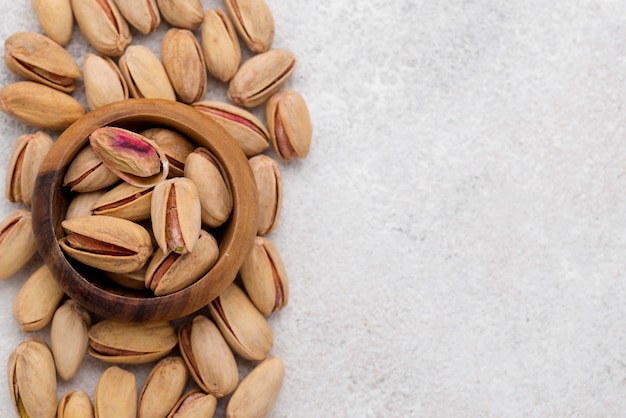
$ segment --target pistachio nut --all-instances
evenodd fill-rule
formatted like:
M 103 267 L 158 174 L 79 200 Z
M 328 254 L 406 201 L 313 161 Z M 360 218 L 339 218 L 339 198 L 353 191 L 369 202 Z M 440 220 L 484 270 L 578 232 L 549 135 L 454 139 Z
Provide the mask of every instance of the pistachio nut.
M 224 2 L 228 12 L 240 36 L 250 51 L 255 52 L 263 52 L 268 51 L 271 47 L 273 42 L 275 27 L 274 20 L 270 10 L 267 4 L 264 0 L 225 0 Z
M 66 392 L 59 402 L 57 409 L 57 418 L 94 418 L 94 413 L 92 404 L 88 394 L 81 390 L 71 390 Z
M 157 144 L 140 134 L 121 128 L 108 126 L 96 129 L 89 137 L 90 145 L 102 162 L 114 173 L 123 180 L 132 185 L 140 187 L 149 187 L 153 186 L 167 177 L 169 166 L 166 156 Z
M 256 183 L 258 195 L 258 226 L 257 233 L 260 235 L 269 234 L 276 228 L 279 220 L 282 201 L 282 185 L 279 167 L 276 161 L 263 154 L 250 158 L 249 161 Z
M 194 283 L 210 270 L 217 260 L 219 255 L 219 250 L 217 242 L 213 236 L 201 229 L 199 237 L 194 247 L 194 251 L 182 255 L 172 251 L 165 253 L 160 251 L 155 252 L 147 267 L 145 274 L 145 287 L 151 289 L 156 296 L 160 296 L 172 293 L 182 289 Z
M 192 252 L 200 234 L 201 226 L 201 206 L 197 188 L 190 179 L 181 177 L 164 180 L 154 187 L 151 204 L 151 217 L 154 236 L 158 245 L 164 253 L 171 251 L 181 254 Z
M 169 164 L 169 177 L 179 177 L 183 176 L 184 170 L 184 166 L 187 155 L 193 151 L 195 147 L 188 139 L 176 131 L 165 128 L 151 128 L 141 132 L 142 135 L 156 143 L 165 154 Z
M 89 347 L 88 352 L 91 356 L 108 363 L 127 364 L 142 364 L 158 360 L 164 357 L 175 347 L 178 342 L 175 330 L 169 322 L 124 322 L 110 319 L 106 319 L 92 326 L 89 330 Z
M 175 405 L 182 394 L 188 378 L 187 370 L 184 362 L 182 358 L 177 356 L 163 358 L 156 364 L 147 377 L 140 393 L 139 398 L 138 418 L 165 418 Z
M 185 177 L 189 179 L 195 184 L 198 191 L 201 207 L 201 218 L 203 223 L 210 227 L 216 227 L 222 225 L 229 217 L 233 208 L 233 201 L 229 185 L 226 180 L 218 161 L 208 149 L 199 146 L 195 151 L 188 155 L 185 165 Z
M 132 38 L 127 23 L 112 0 L 71 0 L 72 10 L 75 18 L 81 31 L 89 43 L 99 52 L 105 55 L 115 57 L 122 55 L 127 45 L 131 42 Z
M 65 46 L 70 42 L 73 31 L 74 23 L 74 19 L 70 0 L 32 0 L 33 8 L 40 25 L 43 30 L 48 37 L 60 45 Z
M 236 103 L 246 107 L 254 107 L 261 104 L 282 87 L 294 71 L 296 66 L 296 60 L 295 56 L 292 52 L 285 50 L 272 50 L 254 56 L 242 64 L 238 71 L 230 82 L 227 94 L 229 99 Z
M 27 279 L 14 299 L 13 308 L 13 315 L 21 330 L 25 332 L 30 332 L 40 330 L 50 323 L 56 310 L 64 295 L 63 291 L 46 265 L 44 265 L 38 269 Z
M 137 413 L 137 385 L 135 376 L 133 373 L 115 366 L 111 366 L 104 371 L 99 380 L 96 387 L 94 397 L 94 403 L 95 417 L 100 418 L 135 418 Z
M 91 324 L 91 319 L 87 310 L 69 298 L 56 311 L 52 319 L 50 335 L 52 352 L 54 357 L 57 372 L 63 380 L 69 380 L 75 375 L 86 353 L 89 341 L 88 336 L 88 330 Z M 67 343 L 71 340 L 71 344 Z
M 86 113 L 81 103 L 72 97 L 55 89 L 42 84 L 30 81 L 19 81 L 5 86 L 0 92 L 0 110 L 8 115 L 21 122 L 41 129 L 54 130 L 63 130 Z
M 10 202 L 22 202 L 30 208 L 36 179 L 41 164 L 49 150 L 52 146 L 53 142 L 49 135 L 41 131 L 31 134 L 25 134 L 19 137 L 14 144 L 7 170 L 5 195 Z
M 238 39 L 234 28 L 230 20 L 223 11 L 219 9 L 209 10 L 205 14 L 201 32 L 202 46 L 207 69 L 209 73 L 219 80 L 225 82 L 229 81 L 235 74 L 241 62 L 241 52 Z
M 13 405 L 18 417 L 30 417 L 55 418 L 57 406 L 57 384 L 53 357 L 47 345 L 43 340 L 36 338 L 27 338 L 11 352 L 8 362 L 8 382 Z
M 266 105 L 266 118 L 270 135 L 271 142 L 276 153 L 281 160 L 287 161 L 297 157 L 301 158 L 305 158 L 309 151 L 311 142 L 312 132 L 312 125 L 307 105 L 302 96 L 298 92 L 288 89 L 272 95 Z
M 217 403 L 217 399 L 212 395 L 204 393 L 196 389 L 189 392 L 182 396 L 170 413 L 166 418 L 209 418 L 214 416 Z
M 135 223 L 124 219 L 101 215 L 102 216 L 87 216 L 63 221 L 62 226 L 67 232 L 66 236 L 60 239 L 59 244 L 66 255 L 80 262 L 89 266 L 112 272 L 125 273 L 140 269 L 147 262 L 153 251 L 150 235 L 146 229 Z
M 198 29 L 203 21 L 203 6 L 200 0 L 157 0 L 157 3 L 162 16 L 171 26 L 192 30 Z
M 48 37 L 34 32 L 17 32 L 6 39 L 4 59 L 8 69 L 14 74 L 22 78 L 44 84 L 48 86 L 66 93 L 74 91 L 75 87 L 75 80 L 81 76 L 80 68 L 68 51 Z
M 167 74 L 161 62 L 151 50 L 144 46 L 140 45 L 132 45 L 127 48 L 125 53 L 119 59 L 118 64 L 121 71 L 128 84 L 131 97 L 138 98 L 158 98 L 175 101 L 176 96 Z
M 95 201 L 91 209 L 94 215 L 106 215 L 126 219 L 132 221 L 138 221 L 145 220 L 150 218 L 150 207 L 153 188 L 140 187 L 134 186 L 126 182 L 122 182 L 112 189 L 105 193 Z
M 100 197 L 106 193 L 105 190 L 98 190 L 98 191 L 75 194 L 71 199 L 68 205 L 65 216 L 65 220 L 73 219 L 78 217 L 89 216 L 93 214 L 91 209 L 93 205 Z
M 209 100 L 197 102 L 192 104 L 193 107 L 208 115 L 225 129 L 226 129 L 239 145 L 247 157 L 251 157 L 261 153 L 269 147 L 269 134 L 262 122 L 251 113 L 239 107 L 223 102 Z
M 284 366 L 282 361 L 276 357 L 268 357 L 254 368 L 242 381 L 230 399 L 226 409 L 226 418 L 246 418 L 250 417 L 261 418 L 268 417 L 273 409 L 280 392 L 284 376 Z
M 207 85 L 207 77 L 203 52 L 193 32 L 187 29 L 172 28 L 167 31 L 162 40 L 161 47 L 161 58 L 163 65 L 178 99 L 185 103 L 191 103 L 204 97 Z
M 27 264 L 27 263 L 37 251 L 37 244 L 32 227 L 32 217 L 29 211 L 22 209 L 17 209 L 5 218 L 0 224 L 0 279 L 4 279 L 14 274 Z
M 110 186 L 119 181 L 119 177 L 106 166 L 98 156 L 90 145 L 88 144 L 81 149 L 70 163 L 65 173 L 62 186 L 70 188 L 72 192 L 88 192 L 97 191 Z
M 128 86 L 116 63 L 107 56 L 88 53 L 84 56 L 83 65 L 83 74 L 86 100 L 90 110 L 94 110 L 104 105 L 129 98 L 129 93 Z
M 120 12 L 127 22 L 141 33 L 145 35 L 156 30 L 160 23 L 160 14 L 155 0 L 114 0 L 114 1 Z
M 215 324 L 203 315 L 196 315 L 190 323 L 184 324 L 179 330 L 179 347 L 182 355 L 193 379 L 203 391 L 219 398 L 223 397 L 233 392 L 237 386 L 239 379 L 237 365 L 232 352 Z
M 211 315 L 231 349 L 240 356 L 248 360 L 262 360 L 267 356 L 273 344 L 273 334 L 266 320 L 240 288 L 234 282 L 219 296 L 208 305 Z
M 241 278 L 247 294 L 260 312 L 267 316 L 274 312 L 283 308 L 288 304 L 288 280 L 284 265 L 281 257 L 273 242 L 266 237 L 260 236 L 256 236 L 252 249 L 244 259 L 239 272 Z
M 115 283 L 125 288 L 139 290 L 145 290 L 144 282 L 144 278 L 146 273 L 146 265 L 144 267 L 138 270 L 131 272 L 126 273 L 122 273 L 104 272 L 106 276 L 110 279 Z

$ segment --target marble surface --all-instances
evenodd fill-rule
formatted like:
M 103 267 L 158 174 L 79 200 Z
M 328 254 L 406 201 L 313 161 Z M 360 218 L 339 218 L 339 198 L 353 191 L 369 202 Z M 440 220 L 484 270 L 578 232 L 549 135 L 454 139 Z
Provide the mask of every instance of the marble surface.
M 290 306 L 269 319 L 276 338 L 272 353 L 284 359 L 287 374 L 273 417 L 544 416 L 620 416 L 626 408 L 626 139 L 626 2 L 606 0 L 501 2 L 489 0 L 391 0 L 288 2 L 268 0 L 277 24 L 274 48 L 290 48 L 299 58 L 298 68 L 287 86 L 300 91 L 309 105 L 315 130 L 311 151 L 306 159 L 281 165 L 284 195 L 280 226 L 271 236 L 283 256 L 290 279 Z M 0 359 L 5 359 L 23 337 L 12 317 L 11 304 L 22 283 L 42 262 L 35 257 L 23 272 L 0 283 Z M 20 30 L 41 31 L 28 2 L 2 1 L 0 40 Z M 33 130 L 0 114 L 0 173 L 5 170 L 14 139 Z M 83 369 L 71 380 L 60 384 L 59 392 L 79 387 L 92 394 L 104 365 L 86 356 Z M 12 415 L 5 373 L 0 376 L 0 416 Z M 90 48 L 77 31 L 68 47 L 79 63 Z M 156 51 L 167 26 L 163 23 L 155 34 L 134 38 Z M 213 81 L 206 98 L 224 99 L 224 86 Z M 1 200 L 0 215 L 5 216 L 20 206 Z M 1 66 L 0 85 L 18 80 Z M 150 367 L 133 367 L 141 384 Z M 217 1 L 203 1 L 205 8 L 223 7 Z M 48 340 L 49 328 L 34 334 Z M 74 96 L 84 103 L 82 92 Z

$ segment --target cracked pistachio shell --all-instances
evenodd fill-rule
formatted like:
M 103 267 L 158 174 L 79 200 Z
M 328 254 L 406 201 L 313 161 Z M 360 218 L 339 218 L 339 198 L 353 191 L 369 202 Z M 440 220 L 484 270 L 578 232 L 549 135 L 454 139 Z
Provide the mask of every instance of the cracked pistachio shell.
M 287 161 L 297 157 L 301 158 L 305 158 L 309 152 L 312 135 L 312 126 L 307 105 L 303 98 L 298 92 L 289 89 L 274 94 L 268 101 L 266 107 L 266 118 L 272 144 L 275 151 L 279 158 L 283 161 Z
M 205 67 L 204 55 L 200 46 L 193 32 L 186 29 L 172 28 L 166 32 L 162 40 L 161 47 L 161 58 L 163 65 L 178 99 L 182 102 L 189 103 L 199 100 L 205 95 L 207 84 L 207 71 Z
M 198 191 L 193 181 L 183 177 L 178 177 L 163 181 L 154 188 L 151 204 L 151 217 L 154 236 L 158 245 L 164 253 L 171 251 L 181 254 L 192 252 L 200 234 L 201 226 L 201 206 Z
M 38 128 L 57 131 L 63 130 L 85 114 L 85 110 L 81 103 L 69 95 L 42 84 L 30 81 L 19 81 L 5 86 L 0 92 L 0 110 L 8 115 L 21 122 Z
M 171 26 L 192 30 L 198 29 L 203 21 L 203 7 L 200 0 L 157 0 L 157 3 L 162 16 Z
M 191 375 L 194 380 L 203 391 L 219 398 L 223 397 L 233 392 L 237 386 L 239 379 L 237 366 L 234 355 L 215 324 L 203 315 L 196 315 L 191 323 L 184 324 L 179 330 L 179 347 Z
M 74 19 L 70 0 L 32 0 L 32 5 L 37 18 L 41 27 L 47 36 L 61 46 L 65 46 L 70 42 L 73 31 L 74 23 Z
M 233 78 L 230 82 L 227 94 L 229 99 L 238 104 L 247 107 L 254 107 L 259 105 L 265 101 L 278 90 L 289 78 L 293 72 L 296 66 L 296 60 L 295 56 L 292 52 L 285 50 L 271 50 L 252 57 L 243 63 Z
M 112 0 L 71 0 L 72 11 L 81 31 L 90 44 L 99 52 L 107 56 L 116 57 L 122 55 L 125 49 L 132 39 L 127 23 Z
M 208 305 L 211 315 L 231 349 L 246 360 L 262 360 L 267 356 L 273 344 L 273 335 L 267 321 L 241 289 L 234 282 L 219 296 Z
M 153 251 L 150 235 L 146 229 L 135 223 L 124 219 L 101 215 L 103 216 L 87 216 L 63 221 L 62 226 L 68 234 L 58 242 L 66 255 L 86 265 L 110 272 L 125 273 L 140 269 L 147 262 Z
M 137 187 L 125 182 L 122 182 L 111 190 L 105 193 L 95 201 L 91 208 L 94 215 L 106 215 L 126 219 L 132 221 L 142 221 L 150 218 L 150 208 L 152 192 L 153 188 Z
M 155 365 L 146 379 L 139 396 L 139 405 L 138 418 L 152 418 L 165 417 L 173 408 L 182 394 L 188 379 L 188 373 L 184 362 L 182 358 L 177 356 L 163 358 Z
M 225 82 L 229 81 L 234 76 L 238 69 L 241 62 L 241 52 L 237 35 L 231 22 L 223 11 L 219 9 L 208 10 L 205 15 L 201 33 L 202 47 L 207 69 L 209 73 L 219 80 Z
M 14 299 L 13 308 L 13 315 L 21 330 L 25 332 L 30 332 L 40 330 L 49 324 L 64 295 L 63 291 L 46 265 L 44 265 L 38 269 L 27 279 Z
M 262 122 L 251 113 L 239 107 L 227 103 L 216 101 L 200 101 L 192 104 L 193 107 L 208 115 L 225 129 L 235 140 L 248 158 L 261 153 L 269 147 L 269 134 Z
M 97 191 L 110 186 L 119 181 L 119 177 L 108 168 L 97 155 L 90 145 L 87 145 L 81 149 L 70 163 L 65 173 L 62 186 L 70 188 L 70 191 L 83 193 Z
M 14 74 L 22 78 L 44 84 L 57 90 L 67 93 L 75 90 L 75 80 L 81 76 L 80 68 L 68 51 L 48 37 L 34 32 L 17 32 L 6 39 L 4 59 L 8 69 Z
M 141 33 L 145 35 L 156 30 L 161 21 L 159 11 L 155 0 L 114 0 L 114 2 L 118 8 L 118 9 L 127 22 Z
M 272 14 L 265 0 L 225 0 L 224 2 L 228 12 L 240 36 L 251 52 L 264 52 L 269 50 L 272 45 L 274 36 L 275 26 Z
M 136 98 L 158 98 L 175 101 L 176 97 L 175 93 L 164 67 L 161 62 L 151 50 L 144 46 L 140 45 L 131 45 L 120 58 L 118 63 L 120 70 L 128 84 L 131 97 Z
M 107 192 L 104 190 L 98 190 L 98 191 L 82 193 L 75 194 L 71 199 L 65 214 L 65 220 L 73 219 L 78 217 L 89 216 L 93 214 L 91 208 L 98 198 Z
M 165 253 L 161 251 L 155 252 L 147 267 L 145 275 L 145 287 L 151 289 L 156 296 L 160 296 L 172 293 L 182 289 L 190 285 L 195 282 L 208 272 L 215 263 L 219 255 L 219 250 L 217 242 L 212 235 L 201 229 L 199 237 L 194 247 L 194 251 L 181 255 L 172 251 Z
M 56 369 L 60 377 L 64 380 L 69 380 L 74 376 L 81 364 L 87 350 L 88 344 L 88 330 L 91 324 L 91 319 L 87 310 L 72 300 L 67 299 L 56 311 L 52 319 L 50 335 L 52 352 L 55 360 Z M 71 344 L 67 343 L 71 340 Z
M 47 345 L 43 340 L 36 338 L 27 338 L 11 352 L 8 362 L 8 382 L 13 405 L 18 417 L 31 417 L 52 418 L 56 417 L 57 397 L 57 386 L 56 375 L 53 357 Z
M 276 357 L 268 357 L 254 368 L 242 381 L 230 399 L 226 409 L 226 418 L 247 418 L 251 417 L 260 418 L 268 417 L 273 409 L 280 392 L 284 376 L 284 366 L 282 360 Z
M 282 201 L 282 185 L 279 167 L 276 161 L 265 155 L 261 154 L 248 159 L 256 182 L 258 195 L 258 225 L 257 234 L 261 235 L 268 234 L 276 228 L 279 220 Z
M 115 366 L 111 366 L 104 371 L 99 380 L 96 387 L 94 397 L 94 404 L 95 416 L 98 418 L 135 418 L 137 414 L 137 385 L 135 376 L 133 373 Z
M 259 311 L 266 316 L 285 307 L 288 302 L 288 279 L 282 259 L 278 251 L 272 241 L 266 237 L 257 236 L 255 240 L 252 248 L 244 260 L 240 269 L 239 274 L 242 279 L 245 288 L 248 295 Z
M 195 147 L 188 139 L 176 131 L 165 128 L 151 128 L 141 132 L 142 135 L 156 143 L 165 154 L 169 164 L 169 177 L 182 177 L 184 172 L 184 166 L 187 155 L 193 151 Z
M 57 418 L 94 418 L 94 413 L 92 404 L 88 394 L 81 390 L 70 390 L 64 394 L 64 395 L 60 400 L 57 409 Z
M 83 74 L 86 100 L 90 110 L 94 110 L 104 105 L 129 98 L 129 93 L 128 86 L 116 63 L 110 58 L 106 56 L 87 53 L 84 58 L 83 63 Z
M 37 251 L 35 238 L 32 227 L 32 219 L 30 211 L 21 209 L 17 209 L 5 218 L 0 224 L 0 279 L 4 279 L 14 274 L 27 264 L 27 263 Z
M 196 389 L 189 392 L 182 396 L 168 416 L 166 418 L 210 418 L 214 416 L 217 403 L 217 399 L 212 395 L 204 393 Z
M 146 270 L 146 265 L 144 267 L 138 270 L 131 272 L 126 273 L 122 273 L 104 272 L 106 276 L 110 279 L 115 283 L 123 287 L 131 289 L 140 290 L 145 290 L 144 282 L 145 278 Z
M 207 148 L 199 147 L 192 153 L 188 155 L 185 165 L 185 177 L 191 180 L 196 186 L 199 196 L 201 208 L 201 218 L 203 223 L 210 227 L 216 227 L 222 225 L 229 217 L 233 208 L 233 201 L 230 189 L 217 160 Z
M 15 142 L 7 170 L 5 192 L 7 199 L 11 202 L 22 202 L 30 208 L 35 183 L 39 168 L 43 160 L 52 146 L 53 142 L 49 135 L 41 131 L 31 134 L 26 134 L 19 137 Z
M 169 166 L 166 156 L 155 142 L 137 133 L 117 127 L 107 126 L 96 129 L 89 137 L 89 142 L 93 150 L 102 162 L 106 166 L 121 179 L 137 187 L 149 187 L 153 186 L 167 177 Z

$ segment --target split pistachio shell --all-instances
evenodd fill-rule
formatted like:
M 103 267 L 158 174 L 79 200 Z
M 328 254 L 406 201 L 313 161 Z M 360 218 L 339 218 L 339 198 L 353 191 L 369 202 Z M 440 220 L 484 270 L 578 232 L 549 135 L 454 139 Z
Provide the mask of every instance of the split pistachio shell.
M 93 214 L 91 208 L 93 205 L 101 196 L 105 194 L 105 190 L 100 190 L 92 192 L 79 193 L 72 197 L 66 211 L 65 218 L 66 220 L 73 219 L 78 217 L 89 216 Z
M 127 22 L 144 35 L 149 33 L 155 31 L 160 23 L 160 14 L 155 0 L 114 0 L 114 1 L 120 12 Z
M 129 364 L 142 364 L 157 360 L 167 355 L 176 345 L 178 341 L 175 331 L 169 322 L 146 322 L 140 323 L 119 321 L 108 319 L 96 324 L 89 329 L 89 347 L 88 352 L 92 356 L 108 363 Z
M 161 62 L 151 50 L 144 46 L 140 45 L 130 45 L 117 63 L 129 87 L 130 95 L 135 98 L 158 98 L 175 101 L 176 96 L 164 67 Z
M 152 193 L 152 188 L 139 187 L 123 182 L 118 185 L 97 199 L 91 207 L 93 214 L 111 216 L 126 219 L 132 221 L 138 221 L 145 220 L 150 218 L 150 205 Z
M 0 279 L 4 279 L 14 274 L 27 264 L 27 263 L 37 251 L 37 244 L 32 227 L 32 217 L 29 211 L 21 209 L 17 209 L 4 219 L 0 224 Z
M 70 163 L 65 173 L 62 186 L 70 188 L 72 192 L 88 192 L 97 191 L 110 186 L 119 181 L 119 177 L 106 166 L 98 156 L 90 145 L 87 145 L 81 149 Z
M 94 110 L 104 105 L 129 98 L 129 93 L 128 86 L 116 63 L 107 56 L 88 53 L 84 56 L 83 65 L 83 75 L 86 99 L 90 110 Z
M 66 255 L 89 266 L 112 272 L 124 273 L 140 269 L 148 260 L 153 251 L 150 236 L 147 230 L 140 225 L 124 219 L 106 216 L 89 216 L 62 221 L 62 227 L 67 231 L 67 235 L 58 242 Z
M 237 386 L 239 379 L 236 361 L 229 347 L 217 327 L 206 316 L 198 315 L 191 322 L 184 325 L 179 329 L 179 347 L 191 375 L 194 380 L 203 391 L 219 398 L 227 395 L 234 391 Z
M 250 159 L 249 162 L 256 182 L 258 195 L 258 226 L 257 233 L 260 235 L 269 234 L 276 228 L 279 220 L 282 201 L 282 185 L 279 167 L 276 161 L 266 155 L 260 154 Z
M 208 305 L 210 313 L 230 347 L 239 355 L 248 360 L 262 360 L 267 356 L 273 344 L 273 334 L 266 320 L 240 288 L 234 282 L 219 296 Z
M 162 359 L 156 364 L 146 379 L 139 397 L 139 405 L 138 418 L 165 418 L 175 405 L 183 392 L 188 378 L 187 370 L 184 362 L 181 357 L 176 356 Z
M 8 380 L 11 397 L 16 412 L 19 417 L 29 417 L 52 418 L 56 417 L 57 401 L 57 384 L 53 357 L 47 345 L 43 340 L 36 338 L 28 338 L 10 353 L 8 364 Z
M 137 387 L 135 375 L 132 373 L 116 366 L 111 366 L 104 371 L 97 384 L 94 397 L 94 404 L 95 416 L 98 418 L 135 418 L 137 413 Z
M 217 399 L 212 395 L 204 393 L 196 389 L 189 392 L 182 396 L 168 416 L 166 418 L 210 418 L 214 416 L 217 403 Z
M 185 137 L 176 131 L 165 128 L 151 128 L 141 132 L 142 135 L 156 143 L 161 149 L 166 156 L 169 163 L 169 177 L 179 177 L 183 176 L 185 161 L 189 153 L 193 152 L 195 146 Z
M 236 73 L 241 61 L 241 52 L 237 35 L 231 22 L 223 11 L 219 9 L 208 10 L 205 15 L 201 33 L 202 47 L 207 68 L 210 74 L 219 80 L 225 82 L 229 81 Z
M 87 310 L 72 300 L 66 300 L 56 311 L 52 320 L 50 333 L 51 343 L 51 347 L 54 358 L 57 371 L 60 377 L 64 380 L 69 380 L 75 375 L 86 353 L 88 345 L 88 330 L 91 323 L 91 319 Z M 71 340 L 71 344 L 67 343 Z
M 127 23 L 112 0 L 71 0 L 72 9 L 75 18 L 83 34 L 88 41 L 96 50 L 105 55 L 115 57 L 122 55 L 127 45 L 131 42 L 132 38 Z
M 275 26 L 272 14 L 265 0 L 225 0 L 225 5 L 238 32 L 244 42 L 252 52 L 264 52 L 269 50 L 272 44 L 274 36 Z
M 288 280 L 284 265 L 278 251 L 272 241 L 266 237 L 259 236 L 256 237 L 252 248 L 244 260 L 239 272 L 248 295 L 260 312 L 267 316 L 274 312 L 283 308 L 288 304 Z
M 203 7 L 200 0 L 157 0 L 158 6 L 162 16 L 171 26 L 192 30 L 198 29 L 203 21 Z
M 34 32 L 17 32 L 5 40 L 5 62 L 9 70 L 16 75 L 25 79 L 44 84 L 60 91 L 68 93 L 75 90 L 75 80 L 81 76 L 80 68 L 68 51 L 48 37 Z
M 204 58 L 202 50 L 193 32 L 187 29 L 171 28 L 165 35 L 162 40 L 161 47 L 161 60 L 174 90 L 179 100 L 185 103 L 191 103 L 201 99 L 206 94 L 207 81 L 207 77 Z
M 276 153 L 281 160 L 287 161 L 297 157 L 301 158 L 305 158 L 309 151 L 311 142 L 312 132 L 312 126 L 307 105 L 303 98 L 298 92 L 289 89 L 274 94 L 268 101 L 266 107 L 266 118 L 272 144 Z
M 281 388 L 284 376 L 284 366 L 282 361 L 276 357 L 268 357 L 254 368 L 241 382 L 239 386 L 230 399 L 226 409 L 226 418 L 263 418 L 268 417 L 273 409 Z
M 11 202 L 22 202 L 30 208 L 35 183 L 40 166 L 45 157 L 52 146 L 53 142 L 49 135 L 41 131 L 31 134 L 26 134 L 19 137 L 16 141 L 13 148 L 7 171 L 6 182 L 6 197 Z
M 261 153 L 269 147 L 269 134 L 262 122 L 251 113 L 239 107 L 227 103 L 216 101 L 202 101 L 191 104 L 193 107 L 208 115 L 225 129 L 226 129 L 239 145 L 247 157 L 251 157 Z
M 57 409 L 57 418 L 94 418 L 94 413 L 90 398 L 85 391 L 79 390 L 70 390 L 60 399 Z
M 200 234 L 201 226 L 201 209 L 198 191 L 194 183 L 189 178 L 180 177 L 162 181 L 154 189 L 151 204 L 151 217 L 154 236 L 159 246 L 164 253 L 171 251 L 181 254 L 192 252 Z
M 105 272 L 106 276 L 110 279 L 115 283 L 123 287 L 130 289 L 141 290 L 145 290 L 144 282 L 145 278 L 146 270 L 146 265 L 144 267 L 138 270 L 131 272 L 125 273 L 121 273 Z
M 0 110 L 23 123 L 42 129 L 53 130 L 63 130 L 85 114 L 85 109 L 76 99 L 55 89 L 42 84 L 30 81 L 20 81 L 5 86 L 0 92 Z
M 33 8 L 41 27 L 48 37 L 60 45 L 65 46 L 70 42 L 73 31 L 74 19 L 70 0 L 32 0 Z
M 199 147 L 192 153 L 188 155 L 185 165 L 185 177 L 191 180 L 196 186 L 199 196 L 201 208 L 201 218 L 203 223 L 210 227 L 216 227 L 221 225 L 228 219 L 233 208 L 233 202 L 229 186 L 225 179 L 221 169 L 217 160 L 206 148 Z
M 63 291 L 46 265 L 44 265 L 37 270 L 29 277 L 21 288 L 14 300 L 13 309 L 13 315 L 21 330 L 25 332 L 30 332 L 40 330 L 50 323 L 56 310 L 64 295 Z

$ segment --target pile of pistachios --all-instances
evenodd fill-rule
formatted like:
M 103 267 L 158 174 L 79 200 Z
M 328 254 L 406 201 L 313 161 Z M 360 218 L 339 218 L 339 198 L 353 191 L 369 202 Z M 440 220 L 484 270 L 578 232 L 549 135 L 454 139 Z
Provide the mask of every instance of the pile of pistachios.
M 294 71 L 297 62 L 292 51 L 272 49 L 275 28 L 273 16 L 265 0 L 224 0 L 225 10 L 204 10 L 199 0 L 31 0 L 43 33 L 17 32 L 4 41 L 6 68 L 22 79 L 0 89 L 0 110 L 28 126 L 41 130 L 16 138 L 7 172 L 5 193 L 8 200 L 20 206 L 0 224 L 0 279 L 8 278 L 22 269 L 37 252 L 30 211 L 37 171 L 54 142 L 54 136 L 87 113 L 85 106 L 71 96 L 82 76 L 88 110 L 131 98 L 156 98 L 180 101 L 208 115 L 229 132 L 248 158 L 258 191 L 257 236 L 239 271 L 238 279 L 206 307 L 208 314 L 196 313 L 173 324 L 169 322 L 127 322 L 97 317 L 66 296 L 45 264 L 26 279 L 13 304 L 14 318 L 24 333 L 50 328 L 50 343 L 31 336 L 14 349 L 8 360 L 9 391 L 18 417 L 212 417 L 221 401 L 228 417 L 265 417 L 270 415 L 282 386 L 284 367 L 280 359 L 270 354 L 274 339 L 266 317 L 286 306 L 288 299 L 287 275 L 279 251 L 267 235 L 276 229 L 280 216 L 282 193 L 279 163 L 266 153 L 271 148 L 282 162 L 306 157 L 311 143 L 312 127 L 306 103 L 298 91 L 282 88 Z M 73 194 L 62 225 L 66 236 L 59 241 L 67 257 L 103 271 L 117 286 L 151 290 L 156 296 L 178 292 L 205 274 L 219 257 L 219 245 L 209 231 L 228 221 L 233 205 L 229 183 L 218 160 L 211 152 L 190 142 L 181 133 L 157 126 L 137 132 L 107 126 L 96 129 L 66 171 L 63 184 Z M 92 395 L 78 388 L 58 396 L 57 377 L 71 382 L 87 354 L 108 364 Z M 132 44 L 132 31 L 150 35 L 162 22 L 170 27 L 161 41 L 160 58 L 143 45 Z M 65 48 L 71 41 L 75 22 L 94 51 L 83 56 L 82 69 Z M 206 99 L 208 76 L 227 84 L 229 103 Z M 141 386 L 125 365 L 155 363 Z M 240 380 L 238 359 L 255 362 L 252 371 Z M 265 121 L 245 109 L 265 105 Z M 253 55 L 243 63 L 240 40 Z M 149 219 L 151 230 L 143 227 Z

